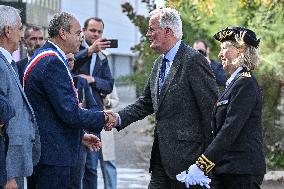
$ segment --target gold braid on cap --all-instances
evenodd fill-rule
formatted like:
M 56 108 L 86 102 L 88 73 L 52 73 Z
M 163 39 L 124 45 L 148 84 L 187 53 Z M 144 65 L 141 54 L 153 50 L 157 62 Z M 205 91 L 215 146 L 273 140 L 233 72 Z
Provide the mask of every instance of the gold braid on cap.
M 235 39 L 237 43 L 241 46 L 245 45 L 244 38 L 245 35 L 247 31 L 240 31 L 239 34 L 235 34 Z
M 211 161 L 208 159 L 202 154 L 197 160 L 196 162 L 195 162 L 198 167 L 204 172 L 204 174 L 208 175 L 210 171 L 214 168 L 215 164 Z
M 223 30 L 225 31 L 221 31 L 219 34 L 220 41 L 221 41 L 227 37 L 227 36 L 231 36 L 233 33 L 233 31 L 231 30 L 227 31 L 229 30 Z

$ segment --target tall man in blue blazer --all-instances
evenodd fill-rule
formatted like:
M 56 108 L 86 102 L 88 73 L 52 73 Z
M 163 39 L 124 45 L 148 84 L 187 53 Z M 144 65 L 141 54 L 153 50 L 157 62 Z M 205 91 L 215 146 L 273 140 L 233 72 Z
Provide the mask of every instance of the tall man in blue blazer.
M 150 42 L 150 47 L 160 54 L 154 64 L 143 94 L 134 104 L 130 105 L 118 112 L 120 120 L 116 129 L 120 130 L 132 123 L 154 113 L 155 117 L 154 143 L 152 149 L 150 164 L 151 179 L 148 189 L 186 189 L 185 185 L 176 181 L 176 174 L 188 168 L 189 164 L 194 162 L 197 157 L 202 154 L 205 148 L 212 139 L 212 130 L 210 125 L 213 106 L 217 99 L 217 85 L 213 74 L 204 56 L 182 42 L 182 22 L 178 12 L 170 8 L 155 9 L 150 13 L 150 17 L 147 35 Z M 192 187 L 196 189 L 203 187 Z
M 103 98 L 107 95 L 111 93 L 113 89 L 114 80 L 111 74 L 107 57 L 100 51 L 108 47 L 108 42 L 104 42 L 102 37 L 104 26 L 103 20 L 99 18 L 95 17 L 91 17 L 85 21 L 83 29 L 85 39 L 83 42 L 79 52 L 75 56 L 75 60 L 76 60 L 74 68 L 75 73 L 88 80 L 88 82 L 92 90 L 93 95 L 98 105 L 99 109 L 103 110 Z M 97 189 L 97 172 L 98 158 L 103 158 L 97 154 L 101 152 L 89 152 L 88 150 L 87 155 L 86 166 L 85 170 L 84 181 L 83 181 L 85 189 Z M 116 167 L 114 163 L 110 161 L 103 161 L 104 165 L 100 167 L 108 173 L 103 175 L 104 177 L 105 189 L 116 189 L 116 179 L 117 181 Z
M 37 125 L 34 112 L 22 88 L 18 78 L 16 66 L 11 54 L 16 50 L 17 50 L 22 37 L 23 37 L 22 26 L 20 15 L 20 11 L 12 7 L 0 5 L 0 82 L 1 80 L 0 89 L 0 95 L 4 97 L 15 111 L 15 116 L 8 121 L 5 131 L 8 139 L 6 159 L 5 164 L 6 168 L 5 189 L 11 189 L 13 188 L 24 189 L 24 177 L 30 176 L 33 170 L 33 166 L 38 162 L 40 155 L 40 144 Z
M 29 63 L 25 71 L 23 82 L 24 89 L 36 113 L 38 121 L 42 147 L 42 152 L 39 163 L 35 168 L 35 181 L 38 189 L 70 189 L 70 170 L 77 162 L 81 141 L 92 147 L 99 147 L 99 139 L 94 135 L 83 134 L 83 129 L 96 132 L 100 132 L 104 126 L 108 127 L 112 125 L 107 122 L 114 122 L 114 117 L 110 114 L 102 111 L 88 110 L 80 107 L 77 93 L 67 61 L 66 54 L 78 52 L 81 41 L 81 28 L 77 19 L 73 16 L 64 12 L 54 16 L 50 22 L 48 32 L 50 40 L 45 43 L 43 47 L 39 49 Z

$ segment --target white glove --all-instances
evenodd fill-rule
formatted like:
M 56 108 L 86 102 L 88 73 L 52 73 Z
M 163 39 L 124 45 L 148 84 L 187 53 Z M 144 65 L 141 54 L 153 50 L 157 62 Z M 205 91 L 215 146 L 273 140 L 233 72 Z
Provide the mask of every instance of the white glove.
M 184 182 L 187 188 L 189 188 L 190 185 L 199 185 L 204 186 L 209 189 L 210 187 L 209 185 L 211 181 L 212 180 L 207 177 L 209 176 L 205 176 L 203 171 L 195 164 L 194 164 L 190 166 L 187 173 L 186 172 L 186 171 L 181 172 L 180 174 L 176 175 L 177 180 L 181 182 Z

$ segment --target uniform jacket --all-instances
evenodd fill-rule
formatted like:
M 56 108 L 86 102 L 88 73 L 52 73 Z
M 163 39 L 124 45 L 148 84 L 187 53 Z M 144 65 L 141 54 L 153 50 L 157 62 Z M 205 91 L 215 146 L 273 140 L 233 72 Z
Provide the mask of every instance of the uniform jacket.
M 252 174 L 256 175 L 265 173 L 265 163 L 262 142 L 261 115 L 262 111 L 262 92 L 254 76 L 250 74 L 250 72 L 241 71 L 227 87 L 219 98 L 217 103 L 214 108 L 212 125 L 215 137 L 211 144 L 209 145 L 204 154 L 207 158 L 215 164 L 215 173 L 220 174 L 224 173 L 231 174 Z
M 0 89 L 0 94 L 4 96 L 9 102 L 11 106 L 15 111 L 15 116 L 9 120 L 6 130 L 9 140 L 8 148 L 7 152 L 6 161 L 7 179 L 18 177 L 23 177 L 28 176 L 32 174 L 33 166 L 38 162 L 40 155 L 40 141 L 38 132 L 38 128 L 34 114 L 34 112 L 22 88 L 18 77 L 10 64 L 1 52 L 0 54 L 0 82 L 1 80 Z
M 23 84 L 23 78 L 26 65 L 27 67 L 28 62 L 28 58 L 27 57 L 21 60 L 16 63 L 17 64 L 19 79 L 21 84 Z
M 41 138 L 42 148 L 42 154 L 40 160 L 40 164 L 45 164 L 57 166 L 73 166 L 77 159 L 81 142 L 82 133 L 82 129 L 84 129 L 96 132 L 100 132 L 104 125 L 104 117 L 103 112 L 98 112 L 94 110 L 88 110 L 79 108 L 74 88 L 72 85 L 70 77 L 64 63 L 56 56 L 46 56 L 40 60 L 30 72 L 25 82 L 25 91 L 35 111 L 39 126 L 39 130 Z M 54 45 L 47 41 L 44 46 L 38 51 L 34 57 L 44 49 L 50 48 L 53 49 L 57 49 Z
M 211 120 L 211 113 L 217 98 L 217 85 L 212 72 L 204 57 L 199 53 L 186 45 L 182 42 L 176 55 L 161 91 L 160 97 L 158 99 L 158 87 L 159 73 L 163 56 L 161 55 L 154 63 L 149 79 L 142 96 L 133 104 L 118 112 L 121 118 L 121 124 L 118 130 L 122 129 L 131 123 L 142 119 L 146 116 L 154 113 L 156 118 L 155 127 L 155 134 L 158 142 L 162 163 L 166 172 L 172 179 L 176 179 L 175 175 L 188 168 L 200 154 L 202 154 L 206 146 L 211 142 L 212 136 L 212 132 L 210 124 Z M 155 152 L 155 145 L 153 145 L 151 160 Z
M 95 83 L 91 84 L 92 92 L 96 102 L 97 102 L 98 106 L 102 111 L 103 109 L 103 102 L 102 100 L 104 96 L 111 93 L 113 88 L 114 80 L 110 71 L 107 58 L 105 55 L 100 52 L 98 53 L 97 53 L 95 66 L 92 75 L 95 79 Z M 88 57 L 88 49 L 80 46 L 80 50 L 75 56 L 74 73 L 77 74 L 83 74 L 90 75 L 90 67 L 92 56 Z

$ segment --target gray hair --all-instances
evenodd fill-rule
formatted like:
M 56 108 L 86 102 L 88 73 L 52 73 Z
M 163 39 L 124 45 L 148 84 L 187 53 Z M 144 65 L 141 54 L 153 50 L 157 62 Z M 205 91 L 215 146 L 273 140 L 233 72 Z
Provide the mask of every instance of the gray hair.
M 0 5 L 0 35 L 2 35 L 4 31 L 5 30 L 3 30 L 5 26 L 9 26 L 13 28 L 15 28 L 17 24 L 18 19 L 20 19 L 20 13 L 21 11 L 12 7 L 3 5 Z
M 48 31 L 49 37 L 52 38 L 58 36 L 59 34 L 60 29 L 62 28 L 68 32 L 70 32 L 71 28 L 71 21 L 74 16 L 68 13 L 64 12 L 56 14 L 55 14 L 52 20 L 50 21 Z
M 177 10 L 170 8 L 163 8 L 159 9 L 156 9 L 150 12 L 149 15 L 151 17 L 158 15 L 159 17 L 159 24 L 162 29 L 169 28 L 173 31 L 174 36 L 178 39 L 181 39 L 183 35 L 182 28 L 182 23 L 179 12 Z
M 259 64 L 259 54 L 256 48 L 252 46 L 245 43 L 241 43 L 237 41 L 229 41 L 234 47 L 238 48 L 242 48 L 244 49 L 243 53 L 240 53 L 238 57 L 234 60 L 233 59 L 233 64 L 238 64 L 243 67 L 247 69 L 248 70 L 254 70 Z

